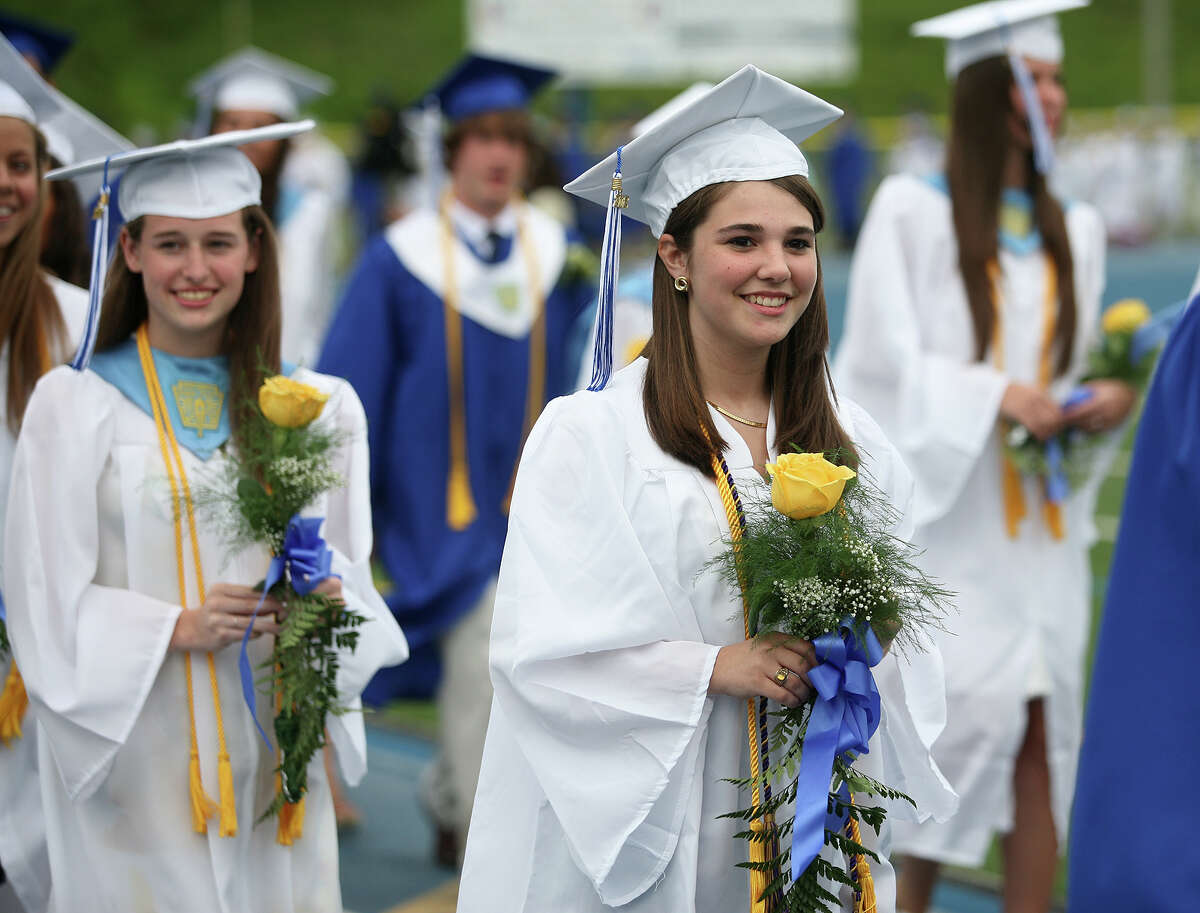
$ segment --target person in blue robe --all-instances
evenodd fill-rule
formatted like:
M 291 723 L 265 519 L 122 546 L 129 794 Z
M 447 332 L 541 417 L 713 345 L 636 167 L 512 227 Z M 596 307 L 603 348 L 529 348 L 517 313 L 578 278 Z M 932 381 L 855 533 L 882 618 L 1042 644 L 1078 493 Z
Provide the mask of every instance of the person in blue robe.
M 393 586 L 386 601 L 405 628 L 414 657 L 408 671 L 375 679 L 366 696 L 377 703 L 399 695 L 427 695 L 437 686 L 441 730 L 440 797 L 430 803 L 440 823 L 465 837 L 491 701 L 487 651 L 494 589 L 506 533 L 508 497 L 524 439 L 547 400 L 572 390 L 576 374 L 570 343 L 578 319 L 595 298 L 591 281 L 569 265 L 572 240 L 560 223 L 525 203 L 519 192 L 526 175 L 531 128 L 526 105 L 552 72 L 471 54 L 433 92 L 449 125 L 443 143 L 449 182 L 436 209 L 415 209 L 369 242 L 346 287 L 319 360 L 320 370 L 349 379 L 361 398 L 368 418 L 376 557 Z
M 1193 297 L 1160 357 L 1140 422 L 1096 650 L 1074 804 L 1068 890 L 1068 913 L 1117 913 L 1182 909 L 1200 894 L 1200 856 L 1194 846 L 1200 799 L 1187 771 L 1200 749 L 1200 730 L 1195 693 L 1194 649 L 1200 642 L 1200 619 L 1196 594 L 1200 586 L 1200 338 L 1200 296 Z

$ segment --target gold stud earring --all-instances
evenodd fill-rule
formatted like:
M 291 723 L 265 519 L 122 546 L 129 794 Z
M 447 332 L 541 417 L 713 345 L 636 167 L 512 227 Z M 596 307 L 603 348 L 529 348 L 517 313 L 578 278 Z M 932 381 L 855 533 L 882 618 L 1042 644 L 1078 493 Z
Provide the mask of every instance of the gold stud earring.
M 689 280 L 684 276 L 679 276 L 674 279 L 674 286 L 677 291 L 682 292 L 687 292 L 689 287 Z

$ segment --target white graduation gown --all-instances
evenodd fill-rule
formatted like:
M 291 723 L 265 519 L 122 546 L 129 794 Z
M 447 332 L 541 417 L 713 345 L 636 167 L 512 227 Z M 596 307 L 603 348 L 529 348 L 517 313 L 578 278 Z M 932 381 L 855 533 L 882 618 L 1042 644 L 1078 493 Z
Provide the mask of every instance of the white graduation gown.
M 344 155 L 326 138 L 317 133 L 294 138 L 280 177 L 281 209 L 276 227 L 279 253 L 282 315 L 281 352 L 284 360 L 311 367 L 315 364 L 335 306 L 337 292 L 336 269 L 339 250 L 339 232 L 349 190 L 350 174 Z
M 310 765 L 304 836 L 291 847 L 278 846 L 274 821 L 253 825 L 272 799 L 274 758 L 256 732 L 240 692 L 237 643 L 216 652 L 217 680 L 237 799 L 238 835 L 222 839 L 214 818 L 205 836 L 192 830 L 188 786 L 188 710 L 183 667 L 188 655 L 167 650 L 178 616 L 177 566 L 168 484 L 153 420 L 100 376 L 63 367 L 42 378 L 29 405 L 15 457 L 6 539 L 6 588 L 13 641 L 39 723 L 39 757 L 53 884 L 49 909 L 55 913 L 155 911 L 321 913 L 341 910 L 335 821 L 320 752 Z M 322 532 L 335 552 L 333 571 L 341 575 L 347 604 L 366 617 L 355 654 L 340 658 L 338 693 L 352 711 L 326 723 L 345 779 L 353 785 L 365 774 L 365 732 L 357 695 L 377 668 L 404 660 L 408 650 L 402 634 L 370 582 L 371 533 L 365 419 L 357 398 L 346 382 L 301 370 L 293 375 L 332 394 L 319 421 L 331 423 L 347 436 L 334 465 L 347 481 L 346 489 L 325 495 L 310 512 L 327 518 Z M 202 514 L 198 524 L 205 582 L 227 581 L 250 585 L 264 577 L 269 556 L 261 548 L 230 555 Z M 203 783 L 210 796 L 218 797 L 216 717 L 204 654 L 192 655 L 196 726 Z M 193 486 L 218 472 L 222 451 L 205 464 L 184 448 L 185 467 Z M 269 656 L 270 637 L 252 641 L 251 660 L 256 667 Z M 260 692 L 259 713 L 269 733 L 272 701 Z M 186 543 L 190 600 L 196 599 L 190 544 Z
M 37 741 L 35 713 L 28 709 L 22 724 L 23 736 L 6 747 L 0 742 L 0 860 L 9 881 L 27 913 L 44 913 L 48 901 L 50 876 L 41 803 L 37 778 Z M 52 354 L 54 362 L 61 362 L 70 358 L 81 334 L 87 316 L 88 296 L 86 291 L 47 274 L 66 326 L 66 347 Z M 10 474 L 17 440 L 6 422 L 0 420 L 0 525 L 6 513 Z M 9 354 L 7 347 L 0 353 L 0 405 L 6 398 Z M 0 691 L 7 679 L 11 657 L 0 659 Z M 2 565 L 0 562 L 0 593 L 9 596 L 3 585 Z
M 1037 383 L 1047 268 L 1041 250 L 1022 256 L 1001 250 L 1005 372 L 977 360 L 965 292 L 958 267 L 949 196 L 923 179 L 898 175 L 884 180 L 868 212 L 851 266 L 846 330 L 834 363 L 835 383 L 874 415 L 915 476 L 915 543 L 924 550 L 923 568 L 957 593 L 956 610 L 938 641 L 946 664 L 948 721 L 934 751 L 937 762 L 961 797 L 959 812 L 948 824 L 899 825 L 893 832 L 896 850 L 963 865 L 982 863 L 993 832 L 1011 829 L 1013 762 L 1024 733 L 1030 682 L 1041 669 L 1046 700 L 1052 805 L 1060 842 L 1064 847 L 1080 737 L 1084 654 L 1090 615 L 1090 571 L 1087 550 L 1094 537 L 1092 512 L 1097 481 L 1072 494 L 1065 506 L 1066 539 L 1055 542 L 1042 519 L 1042 495 L 1035 481 L 1024 482 L 1027 515 L 1015 540 L 1005 530 L 998 411 L 1008 382 Z M 1076 203 L 1064 213 L 1074 263 L 1077 323 L 1071 371 L 1052 384 L 1051 393 L 1060 400 L 1075 386 L 1098 328 L 1098 309 L 1104 282 L 1105 234 L 1095 209 Z
M 638 358 L 601 393 L 581 392 L 552 402 L 537 423 L 523 452 L 500 575 L 490 658 L 495 695 L 459 894 L 459 913 L 596 913 L 610 907 L 667 913 L 728 913 L 749 908 L 748 876 L 734 865 L 746 859 L 746 843 L 733 837 L 739 826 L 717 816 L 750 804 L 725 778 L 747 775 L 745 701 L 706 694 L 718 648 L 744 639 L 740 598 L 709 565 L 730 533 L 715 483 L 660 450 L 646 429 L 641 393 L 646 361 Z M 861 764 L 918 800 L 924 813 L 949 814 L 955 799 L 929 759 L 929 747 L 942 726 L 944 709 L 939 658 L 932 652 L 901 659 L 891 653 L 876 671 L 884 703 L 883 722 Z M 907 472 L 873 422 L 858 408 L 843 402 L 842 422 L 864 452 L 865 467 L 901 507 L 911 484 Z M 745 491 L 756 477 L 750 452 L 732 427 L 714 412 L 713 419 L 731 446 L 725 456 Z M 887 862 L 875 867 L 881 910 L 892 910 L 893 879 Z

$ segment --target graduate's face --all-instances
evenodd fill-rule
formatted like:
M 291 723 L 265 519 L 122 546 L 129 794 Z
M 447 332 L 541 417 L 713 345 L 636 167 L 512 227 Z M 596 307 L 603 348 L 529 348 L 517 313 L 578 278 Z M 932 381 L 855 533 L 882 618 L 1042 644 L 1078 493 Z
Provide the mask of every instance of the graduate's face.
M 253 129 L 280 123 L 281 119 L 271 112 L 248 110 L 226 110 L 215 113 L 211 133 L 216 134 L 238 130 Z M 275 167 L 282 153 L 284 140 L 263 140 L 238 147 L 251 161 L 260 174 L 265 174 Z
M 32 218 L 37 206 L 40 179 L 33 128 L 24 121 L 9 117 L 0 117 L 0 248 L 5 248 L 12 243 Z
M 130 271 L 141 274 L 148 304 L 148 329 L 153 346 L 175 354 L 196 356 L 218 354 L 229 316 L 241 298 L 246 276 L 258 267 L 258 240 L 247 237 L 241 212 L 205 219 L 191 219 L 145 215 L 140 241 L 134 241 L 126 231 L 121 237 L 123 257 Z
M 1026 57 L 1024 60 L 1031 75 L 1050 135 L 1055 138 L 1061 132 L 1067 105 L 1067 94 L 1060 64 Z M 1014 114 L 1013 132 L 1018 139 L 1028 146 L 1031 142 L 1025 103 L 1015 81 L 1009 91 Z
M 524 141 L 484 121 L 480 127 L 466 133 L 455 152 L 451 173 L 455 193 L 464 204 L 483 215 L 490 217 L 500 212 L 517 194 L 527 171 L 528 151 Z
M 807 309 L 816 283 L 818 269 L 813 216 L 807 208 L 787 191 L 768 181 L 733 182 L 694 232 L 691 252 L 682 252 L 669 235 L 663 235 L 658 250 L 672 276 L 688 277 L 688 316 L 693 337 L 701 351 L 714 347 L 746 354 L 763 351 L 783 339 Z

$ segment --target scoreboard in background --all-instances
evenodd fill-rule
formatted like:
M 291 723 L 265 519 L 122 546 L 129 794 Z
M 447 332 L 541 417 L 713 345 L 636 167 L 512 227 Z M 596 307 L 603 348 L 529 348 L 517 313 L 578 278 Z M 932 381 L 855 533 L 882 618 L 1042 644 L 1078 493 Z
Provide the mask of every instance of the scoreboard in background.
M 698 79 L 718 81 L 749 62 L 786 79 L 842 83 L 853 79 L 858 71 L 857 0 L 575 0 L 466 0 L 469 46 L 476 51 L 546 65 L 560 71 L 569 83 L 630 84 L 676 84 Z

